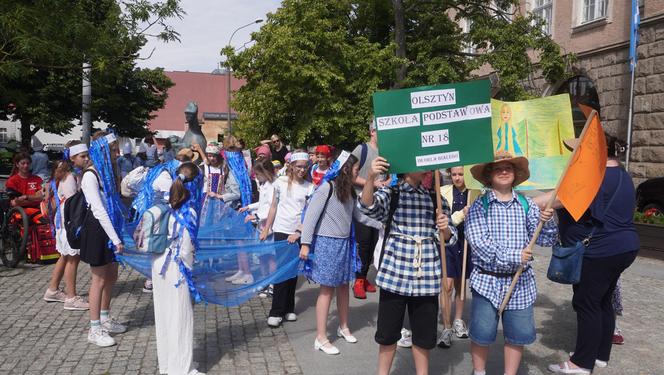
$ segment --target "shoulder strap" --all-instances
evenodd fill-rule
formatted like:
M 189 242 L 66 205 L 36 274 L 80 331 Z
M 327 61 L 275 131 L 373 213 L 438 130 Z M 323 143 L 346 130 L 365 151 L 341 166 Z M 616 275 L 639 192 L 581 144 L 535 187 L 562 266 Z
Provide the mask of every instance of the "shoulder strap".
M 522 207 L 527 217 L 529 210 L 530 206 L 526 198 L 526 197 L 519 193 L 516 193 L 518 201 Z M 487 195 L 486 193 L 480 196 L 480 198 L 484 211 L 485 218 L 488 218 L 489 204 Z
M 359 169 L 362 169 L 366 161 L 368 152 L 368 147 L 366 143 L 362 143 L 361 146 L 361 153 L 360 160 Z
M 400 193 L 400 186 L 398 185 L 394 187 L 390 187 L 390 194 L 391 196 L 387 219 L 384 230 L 383 242 L 382 242 L 378 265 L 380 269 L 383 259 L 386 242 L 390 232 L 393 220 L 393 218 L 399 203 Z
M 327 181 L 327 182 L 329 186 L 329 191 L 322 210 L 320 215 L 317 221 L 316 225 L 314 229 L 314 234 L 317 234 L 320 225 L 330 199 L 333 193 L 334 189 L 334 187 L 331 181 Z
M 90 172 L 94 174 L 97 180 L 99 186 L 102 191 L 103 191 L 103 187 L 101 183 L 99 175 L 97 171 L 91 168 L 86 168 L 82 174 L 81 177 L 82 180 L 84 174 L 88 172 Z

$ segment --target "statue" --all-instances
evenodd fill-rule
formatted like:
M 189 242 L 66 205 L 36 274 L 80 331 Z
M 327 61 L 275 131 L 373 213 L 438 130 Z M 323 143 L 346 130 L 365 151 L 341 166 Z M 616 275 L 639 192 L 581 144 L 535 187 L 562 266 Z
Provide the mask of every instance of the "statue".
M 198 113 L 198 105 L 194 102 L 189 102 L 185 110 L 185 118 L 188 125 L 188 128 L 184 135 L 181 142 L 178 146 L 182 147 L 191 148 L 192 144 L 197 144 L 204 148 L 206 147 L 207 143 L 206 139 L 202 132 L 200 124 L 199 124 L 197 115 Z

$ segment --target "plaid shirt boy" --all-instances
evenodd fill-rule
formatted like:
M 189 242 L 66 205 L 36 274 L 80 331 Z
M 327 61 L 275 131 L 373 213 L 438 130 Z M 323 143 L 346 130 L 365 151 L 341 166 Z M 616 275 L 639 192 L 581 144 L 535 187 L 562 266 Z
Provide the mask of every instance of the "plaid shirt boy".
M 471 288 L 491 301 L 492 305 L 498 309 L 511 283 L 512 277 L 499 277 L 480 273 L 480 269 L 486 271 L 504 274 L 515 273 L 521 263 L 521 252 L 528 244 L 539 222 L 540 209 L 530 198 L 526 197 L 529 205 L 527 214 L 518 199 L 516 193 L 512 190 L 512 199 L 506 202 L 499 201 L 492 189 L 487 193 L 488 213 L 485 212 L 481 198 L 476 200 L 470 209 L 465 226 L 466 239 L 472 248 L 472 261 L 475 266 L 470 277 Z M 517 310 L 526 308 L 535 302 L 537 292 L 533 270 L 529 262 L 516 285 L 510 300 L 506 306 L 506 310 Z M 544 224 L 536 243 L 541 246 L 552 246 L 557 238 L 557 226 L 554 220 L 550 220 Z
M 400 189 L 398 205 L 394 215 L 389 236 L 385 246 L 383 258 L 376 279 L 376 284 L 381 288 L 393 293 L 405 296 L 431 296 L 440 294 L 442 269 L 439 252 L 438 229 L 435 222 L 435 206 L 428 191 L 421 186 L 416 188 L 405 182 L 396 187 Z M 382 188 L 374 193 L 374 204 L 368 208 L 359 202 L 360 211 L 369 217 L 384 223 L 386 222 L 392 196 L 391 188 Z M 457 239 L 457 232 L 450 219 L 449 227 L 452 235 L 446 245 L 453 245 Z M 446 200 L 442 199 L 442 212 L 449 217 L 450 209 Z M 421 263 L 421 267 L 417 266 L 416 260 L 419 256 Z

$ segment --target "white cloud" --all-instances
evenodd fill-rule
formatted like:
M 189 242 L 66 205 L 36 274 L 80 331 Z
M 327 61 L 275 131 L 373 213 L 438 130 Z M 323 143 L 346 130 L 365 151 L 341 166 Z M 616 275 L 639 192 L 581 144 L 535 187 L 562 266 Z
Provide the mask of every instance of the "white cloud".
M 162 67 L 168 70 L 210 72 L 216 68 L 221 60 L 220 51 L 227 43 L 234 30 L 257 19 L 265 19 L 268 12 L 274 12 L 280 5 L 280 0 L 184 0 L 180 3 L 186 14 L 182 20 L 171 20 L 170 23 L 180 35 L 181 42 L 165 43 L 152 39 L 148 43 L 141 51 L 141 57 L 147 57 L 154 48 L 152 55 L 149 59 L 137 61 L 138 66 L 151 68 Z M 239 48 L 249 41 L 251 32 L 258 31 L 262 24 L 255 24 L 238 31 L 233 38 L 232 44 L 235 48 Z

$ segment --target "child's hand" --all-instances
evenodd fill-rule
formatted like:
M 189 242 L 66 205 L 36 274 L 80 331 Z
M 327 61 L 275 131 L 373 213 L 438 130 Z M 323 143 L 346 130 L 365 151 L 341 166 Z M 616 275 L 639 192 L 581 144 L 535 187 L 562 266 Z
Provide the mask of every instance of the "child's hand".
M 385 158 L 379 156 L 373 160 L 371 166 L 371 170 L 367 179 L 375 180 L 375 177 L 379 175 L 387 173 L 387 172 L 389 168 L 389 164 Z
M 256 219 L 255 215 L 247 215 L 244 220 L 245 223 L 247 223 L 251 221 L 254 221 Z
M 248 206 L 244 206 L 246 207 L 242 207 L 237 211 L 241 213 L 242 213 L 248 210 L 249 209 Z
M 440 232 L 444 230 L 449 228 L 449 221 L 448 216 L 442 213 L 440 209 L 436 209 L 436 213 L 437 215 L 436 220 L 436 224 Z
M 547 222 L 552 219 L 554 210 L 552 209 L 554 208 L 550 208 L 542 210 L 541 209 L 540 216 L 540 220 L 544 222 Z
M 528 262 L 533 260 L 533 251 L 531 247 L 529 246 L 528 246 L 522 250 L 521 256 L 521 260 L 522 264 L 526 264 Z
M 308 255 L 310 251 L 310 246 L 308 245 L 302 245 L 300 250 L 299 257 L 299 258 L 303 260 L 307 260 L 308 259 Z
M 118 254 L 122 254 L 124 250 L 124 246 L 123 243 L 121 243 L 115 246 L 116 248 L 115 252 Z
M 301 235 L 299 232 L 292 233 L 294 234 L 289 235 L 287 239 L 290 244 L 294 243 L 299 239 Z
M 263 241 L 267 238 L 269 234 L 269 230 L 268 228 L 264 228 L 261 232 L 259 238 L 262 242 Z

